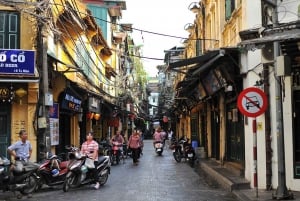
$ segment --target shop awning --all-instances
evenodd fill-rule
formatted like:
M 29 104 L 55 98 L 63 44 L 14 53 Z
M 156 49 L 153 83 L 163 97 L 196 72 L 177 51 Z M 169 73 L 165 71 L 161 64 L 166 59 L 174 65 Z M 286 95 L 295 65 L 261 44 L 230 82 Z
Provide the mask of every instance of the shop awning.
M 243 46 L 256 45 L 265 44 L 263 43 L 277 42 L 289 40 L 300 39 L 300 33 L 299 29 L 292 29 L 294 30 L 290 30 L 279 32 L 281 33 L 276 33 L 266 36 L 259 38 L 245 40 L 239 43 L 238 46 Z
M 238 69 L 237 63 L 239 51 L 235 46 L 231 48 L 224 48 L 210 52 L 206 56 L 201 58 L 201 62 L 197 63 L 193 66 L 188 69 L 185 76 L 183 80 L 177 83 L 176 87 L 177 93 L 175 99 L 182 104 L 184 102 L 183 98 L 188 99 L 188 103 L 189 107 L 192 107 L 192 100 L 195 101 L 202 99 L 207 96 L 210 96 L 226 85 L 227 80 L 232 80 L 224 76 L 228 74 L 235 74 L 234 70 L 233 70 L 236 65 Z M 208 83 L 215 81 L 215 73 L 212 73 L 212 71 L 221 73 L 217 79 L 219 84 L 216 90 L 210 91 L 205 91 L 201 81 L 204 81 Z M 221 79 L 226 81 L 222 81 L 225 83 L 221 83 Z M 231 64 L 229 65 L 223 65 L 225 64 Z M 206 85 L 207 88 L 210 85 Z M 227 69 L 222 69 L 225 67 Z
M 176 68 L 185 66 L 193 64 L 199 64 L 204 63 L 208 61 L 218 55 L 219 55 L 220 50 L 213 50 L 215 51 L 210 51 L 206 53 L 203 55 L 191 58 L 190 58 L 175 62 L 169 64 L 169 70 L 175 69 Z

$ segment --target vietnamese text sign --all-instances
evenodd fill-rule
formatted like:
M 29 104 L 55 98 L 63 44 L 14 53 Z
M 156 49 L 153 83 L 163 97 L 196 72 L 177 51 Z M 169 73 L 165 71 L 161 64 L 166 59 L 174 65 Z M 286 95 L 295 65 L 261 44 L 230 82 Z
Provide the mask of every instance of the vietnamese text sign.
M 25 75 L 23 74 L 30 75 L 34 75 L 35 57 L 35 52 L 32 50 L 11 49 L 0 49 L 0 73 L 3 74 L 16 74 Z

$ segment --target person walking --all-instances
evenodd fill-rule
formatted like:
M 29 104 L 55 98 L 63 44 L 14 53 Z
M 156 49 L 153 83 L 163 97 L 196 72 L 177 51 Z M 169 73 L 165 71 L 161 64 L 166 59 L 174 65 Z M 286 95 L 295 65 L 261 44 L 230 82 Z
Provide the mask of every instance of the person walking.
M 140 136 L 139 152 L 138 160 L 142 154 L 143 156 L 143 149 L 144 145 L 143 138 L 144 140 L 143 134 L 141 130 L 142 129 L 138 129 L 137 131 Z
M 141 141 L 139 133 L 135 130 L 131 136 L 130 137 L 128 141 L 128 148 L 131 149 L 133 162 L 134 165 L 138 165 L 138 159 L 140 152 L 139 154 L 140 148 L 140 139 Z
M 171 128 L 168 130 L 168 145 L 171 146 L 173 136 L 173 132 Z
M 88 132 L 86 135 L 86 141 L 84 142 L 83 143 L 81 147 L 81 153 L 85 154 L 91 159 L 94 161 L 94 165 L 96 168 L 96 164 L 98 160 L 98 156 L 99 144 L 93 139 L 93 135 L 94 136 L 92 132 Z M 99 189 L 100 185 L 98 180 L 99 180 L 98 174 L 97 173 L 97 169 L 95 168 L 93 168 L 88 171 L 92 171 L 94 178 L 94 180 L 96 183 L 94 187 L 95 189 Z

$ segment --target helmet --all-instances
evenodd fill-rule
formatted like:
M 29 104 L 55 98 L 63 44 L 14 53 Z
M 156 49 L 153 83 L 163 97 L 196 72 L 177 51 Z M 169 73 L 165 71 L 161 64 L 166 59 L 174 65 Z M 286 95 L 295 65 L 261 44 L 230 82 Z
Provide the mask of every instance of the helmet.
M 59 170 L 57 169 L 53 169 L 51 172 L 53 177 L 55 177 L 59 175 Z

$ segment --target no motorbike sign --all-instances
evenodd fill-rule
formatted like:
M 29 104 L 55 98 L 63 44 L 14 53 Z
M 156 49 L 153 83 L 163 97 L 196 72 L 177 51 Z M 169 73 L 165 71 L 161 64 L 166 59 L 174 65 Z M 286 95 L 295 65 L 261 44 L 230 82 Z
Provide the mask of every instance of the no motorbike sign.
M 240 93 L 238 97 L 238 103 L 237 101 L 238 108 L 243 115 L 250 117 L 256 117 L 264 113 L 267 107 L 267 98 L 265 94 L 261 89 L 254 87 L 249 87 L 251 88 L 247 88 Z

